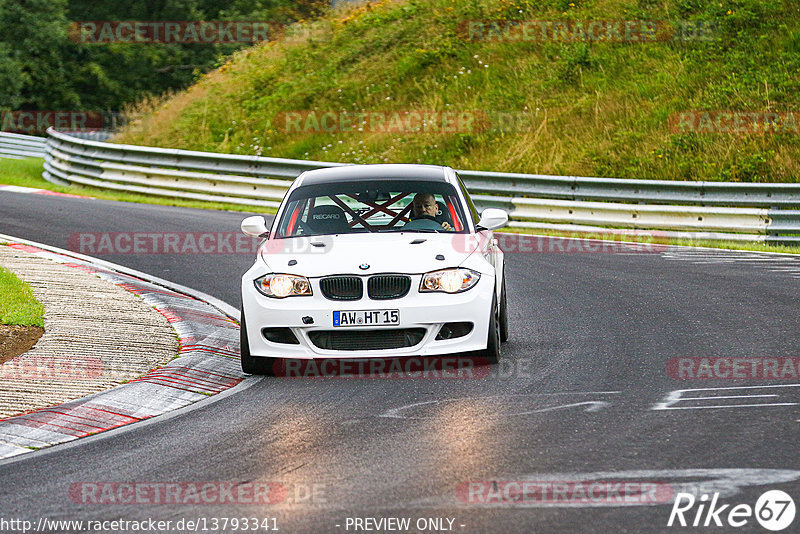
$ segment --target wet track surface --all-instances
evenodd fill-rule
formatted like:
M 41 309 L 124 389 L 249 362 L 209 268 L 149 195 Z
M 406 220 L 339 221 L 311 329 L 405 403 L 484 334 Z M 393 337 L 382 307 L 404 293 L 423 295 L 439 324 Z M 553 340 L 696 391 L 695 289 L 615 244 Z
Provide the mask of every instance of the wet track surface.
M 511 335 L 501 365 L 472 379 L 262 379 L 250 387 L 190 411 L 0 464 L 0 499 L 3 517 L 85 520 L 122 519 L 274 518 L 283 532 L 354 532 L 346 518 L 410 518 L 413 532 L 418 518 L 449 518 L 456 532 L 653 532 L 693 530 L 666 527 L 672 505 L 664 500 L 615 503 L 612 496 L 594 502 L 511 498 L 485 503 L 486 493 L 518 481 L 558 482 L 584 480 L 656 483 L 674 493 L 698 483 L 708 494 L 720 493 L 720 504 L 753 504 L 765 490 L 780 489 L 800 500 L 800 378 L 678 380 L 668 374 L 669 359 L 692 357 L 797 357 L 800 344 L 800 261 L 780 257 L 677 249 L 652 252 L 520 252 L 506 254 Z M 0 232 L 65 248 L 71 235 L 86 232 L 237 232 L 243 214 L 0 192 Z M 278 503 L 94 504 L 74 491 L 79 483 L 132 482 L 207 482 L 276 482 L 287 491 Z M 253 254 L 94 254 L 99 257 L 198 289 L 239 307 L 239 278 L 253 261 Z M 739 532 L 764 532 L 752 517 Z M 685 516 L 693 521 L 696 508 Z

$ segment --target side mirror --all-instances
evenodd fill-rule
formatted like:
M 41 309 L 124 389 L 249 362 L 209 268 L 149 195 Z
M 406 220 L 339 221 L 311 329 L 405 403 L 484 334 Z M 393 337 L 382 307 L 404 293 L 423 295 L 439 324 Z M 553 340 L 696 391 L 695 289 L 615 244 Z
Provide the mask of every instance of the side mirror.
M 241 229 L 244 234 L 254 237 L 268 238 L 269 234 L 269 231 L 266 226 L 266 222 L 263 216 L 251 216 L 244 219 L 241 224 Z
M 478 229 L 495 230 L 507 226 L 508 222 L 508 215 L 506 211 L 496 208 L 487 208 L 482 211 L 480 219 L 477 225 Z

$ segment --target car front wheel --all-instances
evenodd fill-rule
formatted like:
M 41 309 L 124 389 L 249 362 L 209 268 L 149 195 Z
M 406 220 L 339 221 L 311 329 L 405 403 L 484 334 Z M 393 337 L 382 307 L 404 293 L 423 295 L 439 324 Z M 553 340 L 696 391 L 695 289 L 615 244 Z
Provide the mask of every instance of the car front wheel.
M 490 364 L 497 363 L 501 357 L 501 338 L 500 315 L 500 309 L 495 295 L 493 298 L 490 314 L 487 342 L 487 346 L 484 352 L 484 356 Z
M 243 307 L 240 314 L 240 358 L 242 371 L 247 374 L 258 375 L 268 375 L 272 374 L 274 364 L 276 359 L 267 357 L 253 357 L 250 353 L 249 344 L 247 336 L 246 322 Z
M 500 342 L 507 342 L 509 335 L 508 316 L 507 301 L 505 277 L 504 275 L 501 288 L 501 291 L 499 316 L 500 324 Z

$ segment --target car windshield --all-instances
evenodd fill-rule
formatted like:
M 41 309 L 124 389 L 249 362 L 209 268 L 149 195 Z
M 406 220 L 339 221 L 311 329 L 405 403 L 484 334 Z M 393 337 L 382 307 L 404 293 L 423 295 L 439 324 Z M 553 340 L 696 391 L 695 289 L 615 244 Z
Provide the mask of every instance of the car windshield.
M 276 239 L 299 236 L 379 232 L 448 232 L 463 233 L 467 232 L 463 210 L 454 188 L 446 182 L 387 180 L 377 179 L 373 181 L 335 182 L 300 187 L 294 190 L 286 203 L 275 234 Z

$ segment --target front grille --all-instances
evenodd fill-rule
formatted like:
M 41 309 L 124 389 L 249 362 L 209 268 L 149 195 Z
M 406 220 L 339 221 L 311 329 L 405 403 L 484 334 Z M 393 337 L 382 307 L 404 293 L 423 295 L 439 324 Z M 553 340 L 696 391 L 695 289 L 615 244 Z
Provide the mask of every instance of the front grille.
M 380 300 L 394 299 L 403 297 L 409 292 L 411 284 L 411 277 L 400 275 L 377 275 L 369 278 L 367 286 L 368 288 L 368 294 L 371 299 Z
M 322 349 L 347 351 L 395 349 L 415 346 L 421 342 L 425 334 L 425 328 L 407 328 L 403 329 L 358 330 L 344 331 L 317 331 L 309 332 L 309 338 L 314 345 Z
M 363 283 L 360 277 L 354 276 L 333 276 L 320 279 L 320 288 L 324 296 L 331 300 L 338 300 L 342 301 L 357 300 L 361 299 L 363 295 Z

